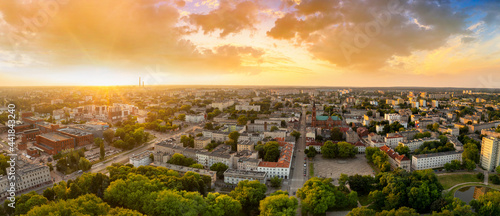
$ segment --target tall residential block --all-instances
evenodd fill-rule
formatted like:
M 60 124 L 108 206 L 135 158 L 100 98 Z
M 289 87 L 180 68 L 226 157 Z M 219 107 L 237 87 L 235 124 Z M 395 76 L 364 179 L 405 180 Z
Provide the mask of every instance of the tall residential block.
M 500 165 L 500 140 L 494 137 L 483 137 L 481 149 L 481 155 L 480 160 L 481 166 L 485 169 L 489 171 L 494 171 L 496 167 Z

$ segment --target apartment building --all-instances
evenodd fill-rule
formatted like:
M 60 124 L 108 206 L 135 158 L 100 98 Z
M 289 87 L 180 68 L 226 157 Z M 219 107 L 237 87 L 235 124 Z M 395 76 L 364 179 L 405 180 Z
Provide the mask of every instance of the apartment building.
M 397 147 L 400 142 L 403 142 L 404 137 L 402 135 L 396 134 L 391 135 L 387 134 L 385 138 L 386 145 L 393 149 Z
M 391 166 L 391 169 L 401 168 L 407 171 L 410 171 L 411 168 L 410 159 L 408 158 L 404 155 L 400 155 L 396 152 L 387 146 L 383 146 L 379 148 L 388 155 L 388 159 Z
M 19 193 L 23 192 L 27 190 L 34 189 L 42 186 L 47 185 L 52 183 L 52 179 L 50 175 L 50 169 L 48 166 L 37 164 L 33 164 L 22 160 L 18 160 L 16 166 L 16 175 L 15 173 L 16 181 L 16 192 Z M 9 196 L 7 190 L 9 187 L 9 181 L 6 175 L 2 175 L 0 178 L 0 200 L 4 199 Z
M 483 137 L 481 148 L 480 162 L 482 167 L 490 172 L 495 170 L 496 167 L 500 165 L 500 141 L 498 138 L 492 137 Z
M 410 151 L 414 151 L 420 147 L 425 142 L 436 141 L 440 141 L 439 139 L 435 138 L 423 138 L 419 139 L 414 139 L 406 141 L 399 142 L 404 146 L 408 146 L 410 150 Z
M 207 137 L 195 137 L 194 142 L 194 148 L 199 149 L 204 149 L 211 141 L 211 139 Z
M 293 151 L 293 145 L 288 143 L 284 143 L 281 147 L 280 157 L 277 162 L 263 162 L 265 161 L 260 162 L 257 171 L 262 172 L 266 172 L 268 177 L 271 178 L 275 176 L 277 176 L 280 178 L 287 179 L 289 178 L 292 159 Z
M 244 141 L 239 141 L 237 144 L 237 151 L 239 152 L 247 150 L 248 151 L 253 151 L 254 149 L 254 143 L 252 141 L 248 140 L 242 140 Z
M 145 151 L 138 154 L 133 155 L 130 157 L 129 158 L 129 163 L 133 165 L 134 167 L 145 166 L 151 164 L 152 162 L 150 155 L 154 153 L 153 152 L 148 150 Z
M 444 167 L 445 163 L 449 163 L 453 160 L 463 161 L 462 160 L 462 151 L 450 151 L 446 152 L 443 152 L 426 154 L 414 155 L 412 156 L 411 167 L 412 170 L 417 170 L 432 169 Z
M 92 133 L 76 128 L 62 128 L 64 129 L 59 129 L 58 132 L 71 137 L 75 139 L 75 145 L 78 146 L 82 146 L 86 145 L 91 144 L 94 142 L 94 137 Z
M 185 121 L 189 123 L 199 123 L 204 121 L 205 119 L 205 115 L 203 114 L 191 115 L 189 114 L 185 116 Z

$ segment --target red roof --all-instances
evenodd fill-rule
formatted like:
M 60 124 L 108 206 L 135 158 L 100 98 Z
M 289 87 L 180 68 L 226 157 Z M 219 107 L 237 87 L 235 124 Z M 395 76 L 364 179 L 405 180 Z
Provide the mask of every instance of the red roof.
M 406 160 L 410 160 L 404 155 L 400 155 L 396 152 L 392 150 L 392 149 L 385 145 L 379 148 L 385 152 L 388 156 L 395 160 L 401 161 Z

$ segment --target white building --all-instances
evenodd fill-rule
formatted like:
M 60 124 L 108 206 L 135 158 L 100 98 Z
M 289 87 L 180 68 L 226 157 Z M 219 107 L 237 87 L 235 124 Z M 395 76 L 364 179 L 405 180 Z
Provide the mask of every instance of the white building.
M 205 116 L 204 114 L 192 115 L 189 114 L 185 116 L 185 121 L 189 123 L 199 123 L 204 121 L 205 120 Z
M 227 169 L 224 173 L 224 182 L 227 184 L 231 184 L 236 185 L 241 181 L 248 180 L 250 181 L 257 180 L 262 183 L 265 184 L 267 179 L 267 175 L 265 172 L 261 172 L 244 170 Z
M 271 178 L 276 176 L 280 178 L 287 179 L 289 178 L 290 174 L 290 169 L 292 160 L 293 150 L 293 145 L 288 143 L 285 143 L 281 148 L 280 157 L 277 162 L 263 162 L 265 161 L 260 162 L 257 171 L 261 172 L 265 172 L 267 174 L 268 178 Z
M 16 164 L 16 171 L 15 175 L 16 181 L 16 191 L 28 190 L 37 188 L 45 185 L 52 184 L 52 179 L 50 175 L 50 169 L 48 166 L 37 164 L 33 164 L 22 160 L 18 160 Z M 7 175 L 2 175 L 0 178 L 0 199 L 3 199 L 9 196 L 7 191 L 10 187 L 10 183 Z
M 130 165 L 131 164 L 135 167 L 144 166 L 148 165 L 152 163 L 150 156 L 153 152 L 148 150 L 145 151 L 140 153 L 132 156 L 132 157 L 129 158 Z
M 423 138 L 421 139 L 416 139 L 405 141 L 399 142 L 404 146 L 408 146 L 410 150 L 410 151 L 414 151 L 420 147 L 424 142 L 437 141 L 439 141 L 439 139 L 435 138 Z
M 402 135 L 396 134 L 395 134 L 391 136 L 390 137 L 388 133 L 387 136 L 385 138 L 386 145 L 393 149 L 394 149 L 398 146 L 399 142 L 402 142 L 404 138 Z
M 449 151 L 447 152 L 443 152 L 426 154 L 414 155 L 413 154 L 412 159 L 411 166 L 412 170 L 416 170 L 433 169 L 443 167 L 446 163 L 450 163 L 453 159 L 454 160 L 462 161 L 462 151 Z
M 494 171 L 496 167 L 500 165 L 500 141 L 498 138 L 492 137 L 483 137 L 481 148 L 480 162 L 482 167 L 487 170 L 490 171 Z
M 236 105 L 235 108 L 237 111 L 245 110 L 243 111 L 255 111 L 259 112 L 260 110 L 260 105 L 253 105 L 245 104 L 243 105 Z
M 386 120 L 390 122 L 388 123 L 392 123 L 396 121 L 400 121 L 401 119 L 401 115 L 400 115 L 396 113 L 389 114 L 387 113 L 385 114 L 384 115 L 384 120 Z

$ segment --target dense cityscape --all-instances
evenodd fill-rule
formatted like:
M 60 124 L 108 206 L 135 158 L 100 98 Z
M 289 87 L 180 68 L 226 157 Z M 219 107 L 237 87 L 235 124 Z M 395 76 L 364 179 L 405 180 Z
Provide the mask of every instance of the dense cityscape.
M 316 215 L 335 213 L 347 215 L 417 215 L 427 213 L 434 215 L 494 215 L 499 204 L 500 170 L 500 127 L 499 92 L 486 89 L 362 88 L 204 87 L 181 87 L 145 86 L 141 83 L 136 86 L 114 87 L 84 87 L 0 88 L 2 105 L 0 117 L 2 176 L 0 182 L 2 188 L 3 214 L 14 215 L 81 214 L 100 215 L 258 215 Z M 17 154 L 16 180 L 17 198 L 9 199 L 9 182 L 7 176 L 11 152 Z M 11 129 L 15 130 L 15 140 L 8 135 Z M 16 115 L 15 122 L 9 121 L 9 115 Z M 15 209 L 8 206 L 13 202 L 17 205 Z M 16 147 L 10 148 L 13 139 Z
M 0 0 L 0 216 L 262 216 L 500 216 L 500 0 Z

